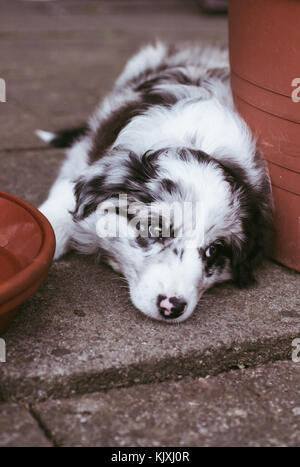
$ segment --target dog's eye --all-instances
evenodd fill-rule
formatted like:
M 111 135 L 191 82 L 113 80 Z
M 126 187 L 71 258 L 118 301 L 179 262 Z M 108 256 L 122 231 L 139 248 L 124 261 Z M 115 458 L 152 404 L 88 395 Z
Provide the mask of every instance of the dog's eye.
M 210 246 L 206 248 L 205 253 L 205 257 L 210 260 L 211 260 L 216 257 L 219 249 L 220 245 L 215 243 L 216 244 L 211 244 Z
M 148 232 L 150 237 L 155 238 L 162 239 L 163 231 L 162 227 L 158 226 L 152 227 L 154 226 L 149 225 Z
M 202 254 L 202 258 L 207 260 L 207 262 L 211 264 L 220 257 L 224 256 L 228 256 L 229 251 L 228 247 L 223 239 L 219 239 L 212 243 L 206 248 Z

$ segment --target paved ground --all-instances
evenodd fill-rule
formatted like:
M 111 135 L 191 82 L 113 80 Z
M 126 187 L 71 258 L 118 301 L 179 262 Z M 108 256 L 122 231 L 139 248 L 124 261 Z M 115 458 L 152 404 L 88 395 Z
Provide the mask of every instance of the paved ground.
M 130 388 L 113 389 L 105 393 L 99 392 L 66 399 L 50 399 L 45 402 L 29 404 L 0 403 L 0 446 L 110 446 L 114 447 L 133 446 L 173 447 L 194 446 L 299 446 L 300 438 L 300 379 L 299 364 L 290 362 L 277 362 L 252 369 L 231 371 L 215 377 L 197 378 L 186 377 L 180 381 L 143 385 L 136 385 Z
M 12 327 L 4 336 L 7 344 L 7 363 L 0 366 L 0 445 L 253 445 L 299 445 L 299 386 L 300 364 L 288 362 L 267 363 L 291 359 L 293 338 L 300 337 L 300 275 L 267 261 L 258 273 L 259 285 L 242 293 L 229 284 L 216 287 L 205 295 L 192 318 L 179 326 L 169 326 L 149 320 L 134 310 L 118 276 L 106 267 L 96 265 L 93 258 L 70 254 L 52 266 L 48 279 L 35 296 L 22 307 Z M 80 122 L 92 111 L 96 100 L 106 93 L 129 55 L 142 44 L 157 37 L 168 40 L 201 40 L 226 43 L 226 17 L 202 16 L 194 1 L 117 1 L 5 2 L 0 0 L 1 14 L 0 23 L 1 65 L 0 76 L 7 82 L 7 102 L 0 104 L 0 185 L 2 189 L 22 197 L 36 206 L 44 199 L 63 158 L 61 151 L 46 148 L 33 136 L 34 128 L 54 129 Z

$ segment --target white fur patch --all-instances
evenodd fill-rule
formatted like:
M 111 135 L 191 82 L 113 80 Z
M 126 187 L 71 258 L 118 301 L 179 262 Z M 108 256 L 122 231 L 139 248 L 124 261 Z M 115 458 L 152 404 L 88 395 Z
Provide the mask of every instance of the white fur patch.
M 47 143 L 51 143 L 55 137 L 55 134 L 47 131 L 37 129 L 36 131 L 35 129 L 35 134 L 43 141 Z

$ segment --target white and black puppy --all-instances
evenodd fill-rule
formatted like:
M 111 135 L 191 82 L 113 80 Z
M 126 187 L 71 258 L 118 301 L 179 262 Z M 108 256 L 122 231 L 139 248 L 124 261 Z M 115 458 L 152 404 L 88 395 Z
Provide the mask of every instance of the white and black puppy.
M 216 283 L 231 279 L 240 287 L 254 283 L 253 270 L 263 258 L 268 242 L 272 212 L 270 184 L 264 161 L 248 128 L 235 109 L 230 88 L 227 52 L 213 47 L 169 47 L 161 43 L 144 48 L 128 62 L 111 93 L 101 104 L 85 127 L 56 133 L 38 131 L 39 137 L 57 147 L 69 147 L 67 157 L 45 203 L 40 208 L 54 228 L 57 244 L 55 258 L 59 258 L 71 248 L 87 254 L 101 252 L 102 259 L 127 278 L 132 301 L 137 308 L 150 317 L 170 323 L 183 321 L 190 316 L 203 292 Z M 116 219 L 119 228 L 112 234 L 110 229 Z M 183 216 L 175 213 L 178 205 L 183 207 Z

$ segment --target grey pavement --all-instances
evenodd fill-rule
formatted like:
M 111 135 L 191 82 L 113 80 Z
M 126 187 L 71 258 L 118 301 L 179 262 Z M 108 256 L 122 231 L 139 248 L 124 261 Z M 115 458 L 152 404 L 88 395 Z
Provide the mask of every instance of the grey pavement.
M 287 362 L 280 362 L 255 369 L 233 371 L 216 377 L 198 378 L 186 378 L 178 382 L 166 382 L 158 384 L 134 386 L 128 389 L 115 389 L 105 393 L 96 393 L 66 400 L 54 400 L 34 405 L 33 411 L 46 429 L 51 432 L 56 446 L 169 446 L 300 446 L 300 365 Z
M 300 364 L 289 362 L 276 362 L 250 369 L 232 371 L 213 377 L 209 376 L 193 378 L 187 377 L 177 381 L 135 386 L 90 394 L 64 399 L 51 399 L 40 403 L 17 405 L 13 403 L 0 404 L 0 446 L 49 446 L 66 447 L 70 446 L 83 447 L 97 446 L 124 447 L 190 447 L 194 446 L 273 447 L 300 447 Z
M 299 363 L 268 363 L 291 358 L 293 338 L 300 337 L 300 275 L 268 260 L 258 272 L 258 285 L 247 290 L 238 290 L 230 283 L 217 286 L 206 293 L 188 322 L 173 326 L 150 320 L 134 309 L 129 299 L 128 292 L 120 278 L 106 266 L 96 264 L 95 259 L 71 253 L 52 265 L 48 278 L 36 294 L 21 307 L 13 324 L 4 336 L 7 346 L 7 363 L 0 364 L 0 445 L 31 445 L 36 443 L 56 445 L 163 445 L 217 445 L 296 445 L 299 441 Z M 203 16 L 194 1 L 118 1 L 5 2 L 0 0 L 1 11 L 0 24 L 1 64 L 0 77 L 7 81 L 7 102 L 0 105 L 0 187 L 38 206 L 46 196 L 64 156 L 63 151 L 46 148 L 34 135 L 35 128 L 51 130 L 83 122 L 100 98 L 104 96 L 129 56 L 144 43 L 159 37 L 170 42 L 188 40 L 227 43 L 227 22 L 224 16 Z M 177 433 L 180 417 L 187 411 L 181 438 Z M 127 418 L 141 420 L 140 424 L 125 427 Z M 23 433 L 23 422 L 28 427 L 29 439 Z M 68 423 L 78 428 L 68 435 Z
M 19 405 L 15 403 L 4 403 L 0 405 L 0 447 L 50 447 L 52 444 L 40 428 L 39 424 L 34 417 L 32 417 L 27 406 Z

